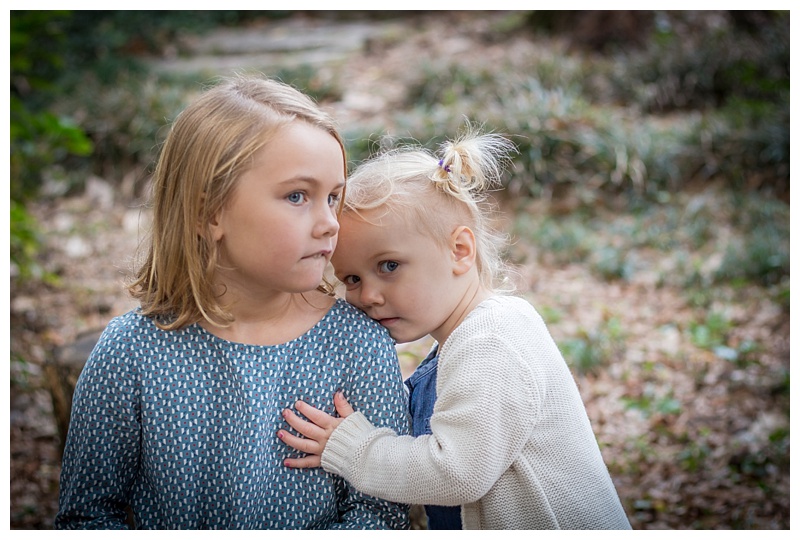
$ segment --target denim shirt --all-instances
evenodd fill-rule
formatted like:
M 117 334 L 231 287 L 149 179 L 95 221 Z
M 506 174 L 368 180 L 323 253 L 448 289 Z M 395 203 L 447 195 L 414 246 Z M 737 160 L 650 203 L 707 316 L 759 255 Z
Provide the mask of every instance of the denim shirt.
M 431 434 L 430 421 L 436 399 L 436 387 L 438 360 L 438 344 L 431 351 L 415 371 L 405 382 L 409 390 L 409 409 L 412 421 L 412 435 L 416 437 L 427 434 Z M 425 505 L 429 530 L 462 530 L 461 506 L 447 506 Z

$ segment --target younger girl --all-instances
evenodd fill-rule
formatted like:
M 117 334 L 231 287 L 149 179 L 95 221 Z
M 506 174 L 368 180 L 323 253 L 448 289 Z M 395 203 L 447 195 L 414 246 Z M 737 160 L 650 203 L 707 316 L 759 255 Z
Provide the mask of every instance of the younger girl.
M 385 330 L 344 301 L 337 301 L 319 285 L 338 238 L 337 210 L 344 190 L 345 160 L 342 142 L 332 122 L 306 95 L 276 81 L 244 77 L 231 79 L 206 92 L 178 116 L 165 143 L 153 179 L 153 217 L 151 246 L 130 290 L 142 306 L 111 321 L 91 355 L 77 384 L 62 471 L 56 528 L 124 528 L 130 511 L 134 527 L 148 529 L 407 528 L 407 507 L 368 497 L 322 469 L 310 475 L 281 467 L 291 451 L 273 438 L 279 422 L 277 413 L 300 395 L 308 402 L 333 412 L 330 394 L 342 388 L 372 422 L 391 430 L 407 431 L 404 390 L 392 341 Z
M 301 400 L 295 406 L 311 423 L 286 410 L 283 417 L 304 439 L 281 429 L 277 437 L 309 456 L 286 460 L 288 467 L 321 467 L 344 478 L 363 492 L 394 501 L 428 505 L 429 528 L 500 529 L 629 529 L 629 524 L 598 447 L 575 382 L 540 316 L 527 301 L 497 291 L 503 275 L 496 235 L 491 232 L 481 192 L 498 181 L 501 163 L 513 147 L 500 136 L 469 134 L 444 146 L 440 157 L 420 149 L 389 152 L 361 166 L 348 180 L 348 196 L 342 216 L 339 245 L 333 259 L 336 277 L 346 285 L 346 299 L 383 325 L 397 342 L 408 342 L 430 334 L 438 344 L 409 380 L 414 437 L 398 435 L 390 429 L 375 427 L 360 411 L 355 413 L 339 391 L 334 398 L 340 418 L 334 418 Z

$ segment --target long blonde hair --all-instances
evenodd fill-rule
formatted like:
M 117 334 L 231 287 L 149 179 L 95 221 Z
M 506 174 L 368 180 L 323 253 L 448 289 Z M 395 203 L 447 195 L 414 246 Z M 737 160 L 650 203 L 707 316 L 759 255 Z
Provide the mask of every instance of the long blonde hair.
M 365 210 L 383 209 L 388 212 L 396 212 L 423 233 L 445 246 L 456 225 L 467 225 L 476 237 L 477 263 L 481 284 L 493 292 L 511 292 L 514 287 L 509 277 L 510 269 L 501 256 L 507 242 L 506 236 L 492 226 L 491 220 L 494 209 L 487 196 L 488 190 L 501 187 L 501 176 L 512 152 L 516 151 L 515 146 L 502 135 L 491 133 L 482 134 L 478 128 L 468 124 L 466 129 L 454 140 L 443 143 L 436 154 L 418 145 L 409 145 L 384 151 L 361 164 L 347 180 L 347 197 L 341 212 L 359 214 Z
M 164 143 L 152 180 L 151 202 L 153 218 L 145 259 L 128 288 L 131 295 L 140 301 L 142 314 L 154 318 L 159 327 L 169 330 L 181 328 L 204 318 L 213 324 L 226 325 L 233 320 L 231 313 L 221 304 L 214 286 L 218 260 L 218 245 L 210 239 L 209 222 L 228 201 L 239 178 L 251 166 L 254 154 L 272 139 L 280 128 L 298 119 L 329 133 L 338 141 L 344 154 L 344 146 L 333 120 L 307 96 L 289 85 L 262 77 L 237 75 L 226 79 L 206 91 L 177 116 Z M 319 289 L 329 293 L 332 289 L 323 281 Z

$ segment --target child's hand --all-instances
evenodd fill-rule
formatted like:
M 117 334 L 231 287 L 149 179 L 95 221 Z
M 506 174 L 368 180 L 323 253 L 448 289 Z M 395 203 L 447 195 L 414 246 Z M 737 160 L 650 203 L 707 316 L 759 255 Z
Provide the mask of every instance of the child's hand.
M 305 437 L 297 437 L 284 430 L 279 430 L 277 436 L 286 444 L 295 449 L 309 454 L 301 458 L 289 458 L 284 461 L 285 466 L 295 468 L 310 468 L 319 467 L 321 463 L 321 455 L 331 434 L 345 418 L 355 412 L 341 392 L 336 392 L 334 396 L 334 405 L 340 418 L 336 418 L 301 401 L 296 401 L 295 408 L 310 421 L 305 421 L 288 409 L 284 410 L 282 414 L 287 423 Z

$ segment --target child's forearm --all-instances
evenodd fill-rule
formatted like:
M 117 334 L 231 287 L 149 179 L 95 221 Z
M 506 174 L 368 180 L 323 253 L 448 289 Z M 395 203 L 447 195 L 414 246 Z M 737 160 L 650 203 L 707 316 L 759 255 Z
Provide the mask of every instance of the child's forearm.
M 429 435 L 420 437 L 399 436 L 390 429 L 376 428 L 361 414 L 357 412 L 350 416 L 333 432 L 322 455 L 322 465 L 325 470 L 343 477 L 359 491 L 391 501 L 413 504 L 434 504 L 456 506 L 477 500 L 491 487 L 499 475 L 485 467 L 473 467 L 463 462 L 471 456 L 464 453 L 442 449 L 434 437 Z M 476 470 L 489 472 L 486 474 L 475 474 Z

